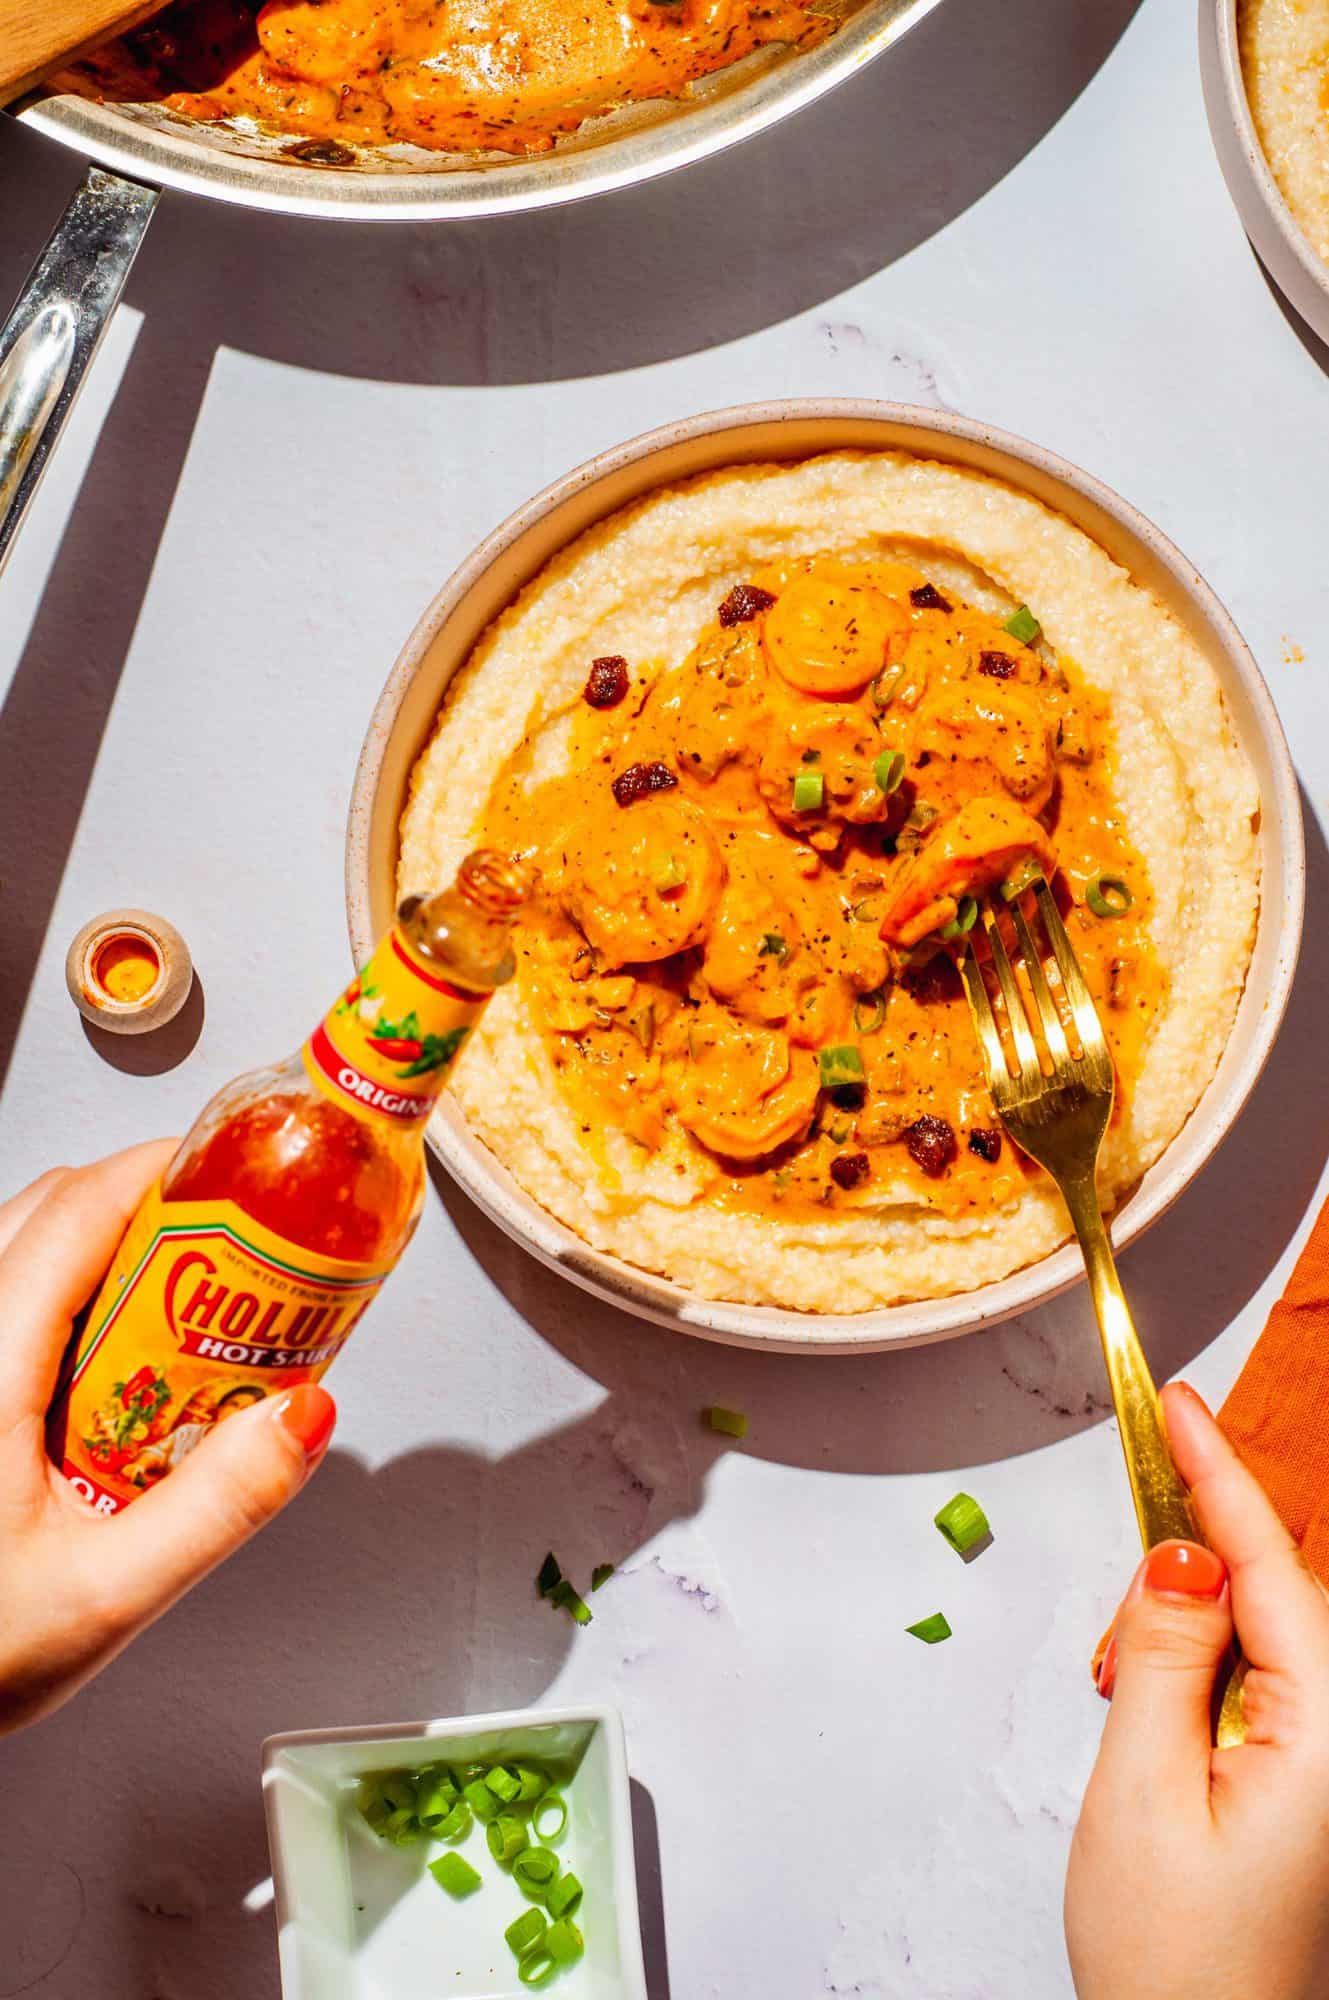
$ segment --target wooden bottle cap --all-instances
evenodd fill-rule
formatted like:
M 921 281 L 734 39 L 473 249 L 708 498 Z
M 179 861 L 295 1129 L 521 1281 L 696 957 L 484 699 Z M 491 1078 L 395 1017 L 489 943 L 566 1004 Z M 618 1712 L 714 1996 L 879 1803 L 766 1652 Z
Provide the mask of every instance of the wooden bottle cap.
M 90 1024 L 117 1034 L 143 1034 L 161 1027 L 177 1015 L 187 999 L 193 979 L 193 961 L 182 935 L 164 919 L 141 909 L 125 908 L 108 911 L 86 923 L 72 940 L 66 959 L 66 985 L 77 1009 Z

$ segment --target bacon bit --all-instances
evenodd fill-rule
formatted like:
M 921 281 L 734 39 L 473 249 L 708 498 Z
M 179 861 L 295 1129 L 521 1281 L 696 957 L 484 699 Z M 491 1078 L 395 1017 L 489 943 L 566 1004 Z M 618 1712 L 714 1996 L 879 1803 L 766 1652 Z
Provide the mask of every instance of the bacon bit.
M 930 582 L 910 590 L 911 605 L 919 609 L 933 609 L 948 613 L 953 609 L 950 603 Z
M 994 650 L 985 650 L 980 653 L 979 672 L 1000 680 L 1010 679 L 1017 671 L 1017 661 L 1005 653 Z
M 849 1190 L 859 1185 L 869 1177 L 870 1165 L 866 1153 L 859 1152 L 854 1154 L 843 1154 L 836 1157 L 831 1163 L 829 1171 L 832 1179 L 842 1189 Z
M 658 762 L 632 764 L 613 780 L 612 790 L 619 807 L 627 807 L 641 798 L 676 787 L 679 779 L 664 763 Z
M 988 1163 L 995 1163 L 1000 1157 L 1002 1142 L 1000 1131 L 988 1128 L 973 1128 L 970 1132 L 968 1140 L 969 1150 Z
M 933 1178 L 940 1177 L 954 1161 L 958 1150 L 954 1131 L 947 1120 L 925 1113 L 914 1121 L 905 1134 L 906 1147 L 911 1157 L 924 1173 Z
M 627 660 L 622 656 L 602 656 L 593 660 L 583 692 L 585 701 L 596 710 L 612 708 L 622 701 L 628 692 L 630 680 Z
M 727 628 L 740 623 L 750 622 L 761 612 L 771 607 L 776 601 L 775 595 L 761 587 L 749 584 L 739 584 L 732 589 L 719 606 L 718 617 L 720 625 Z

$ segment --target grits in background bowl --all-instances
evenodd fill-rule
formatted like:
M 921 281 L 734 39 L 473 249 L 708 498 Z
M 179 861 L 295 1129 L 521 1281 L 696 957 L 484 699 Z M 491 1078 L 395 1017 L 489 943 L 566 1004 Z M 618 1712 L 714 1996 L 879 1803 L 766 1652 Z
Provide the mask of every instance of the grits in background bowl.
M 632 1308 L 728 1338 L 841 1347 L 938 1336 L 1043 1298 L 1077 1273 L 1059 1198 L 1001 1134 L 987 1098 L 953 962 L 976 898 L 1039 866 L 1054 876 L 1117 1055 L 1122 1099 L 1102 1160 L 1104 1197 L 1170 1200 L 1234 1115 L 1272 1038 L 1295 951 L 1301 860 L 1294 787 L 1263 687 L 1222 614 L 1165 542 L 1080 474 L 961 422 L 871 405 L 793 405 L 704 419 L 607 456 L 501 529 L 436 605 L 379 707 L 353 809 L 351 864 L 375 850 L 374 885 L 352 916 L 357 937 L 391 894 L 388 813 L 403 803 L 397 891 L 428 887 L 478 837 L 535 854 L 545 886 L 513 983 L 491 1006 L 433 1143 L 494 1214 L 553 1263 Z M 426 743 L 428 691 L 442 712 Z

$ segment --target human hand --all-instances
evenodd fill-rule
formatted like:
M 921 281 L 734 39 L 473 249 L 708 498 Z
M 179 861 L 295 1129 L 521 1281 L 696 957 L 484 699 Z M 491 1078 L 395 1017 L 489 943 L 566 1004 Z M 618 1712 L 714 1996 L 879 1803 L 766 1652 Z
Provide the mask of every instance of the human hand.
M 44 1422 L 75 1315 L 94 1292 L 139 1201 L 173 1154 L 172 1141 L 133 1147 L 83 1170 L 55 1169 L 0 1207 L 0 1732 L 54 1710 L 135 1636 L 283 1507 L 323 1458 L 335 1420 L 335 1404 L 323 1388 L 310 1384 L 265 1401 L 221 1424 L 165 1481 L 115 1517 L 98 1516 L 76 1493 L 45 1455 Z
M 1071 1850 L 1065 1908 L 1067 1941 L 1079 2000 L 1320 2000 L 1329 1989 L 1329 1602 L 1266 1498 L 1194 1391 L 1177 1384 L 1162 1393 L 1169 1443 L 1211 1550 L 1173 1541 L 1147 1555 L 1119 1611 L 1101 1683 L 1113 1702 Z M 1246 1660 L 1244 1744 L 1217 1751 L 1210 1742 L 1210 1707 L 1219 1666 L 1235 1625 Z

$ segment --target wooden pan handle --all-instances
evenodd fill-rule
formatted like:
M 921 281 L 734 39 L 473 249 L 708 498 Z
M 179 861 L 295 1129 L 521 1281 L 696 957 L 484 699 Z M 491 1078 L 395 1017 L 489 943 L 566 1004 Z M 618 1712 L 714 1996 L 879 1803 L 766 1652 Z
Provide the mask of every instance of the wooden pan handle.
M 75 58 L 158 11 L 164 0 L 0 0 L 0 106 L 10 103 Z

